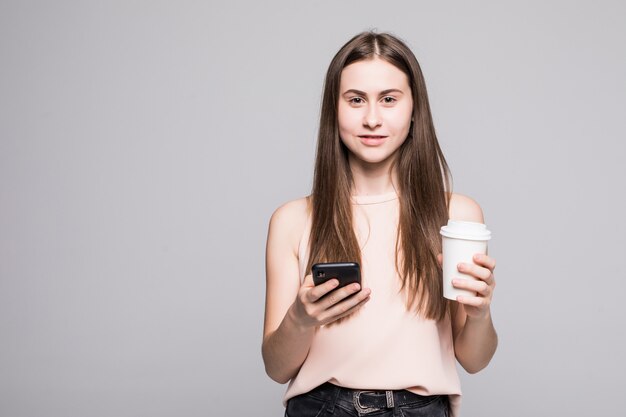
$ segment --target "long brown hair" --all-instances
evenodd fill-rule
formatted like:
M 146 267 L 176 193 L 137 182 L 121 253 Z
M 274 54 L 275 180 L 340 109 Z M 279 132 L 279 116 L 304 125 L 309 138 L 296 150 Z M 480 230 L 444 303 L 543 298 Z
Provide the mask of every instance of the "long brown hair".
M 407 291 L 407 309 L 413 308 L 429 319 L 441 320 L 446 315 L 447 305 L 443 297 L 441 271 L 436 258 L 441 251 L 440 227 L 447 223 L 449 198 L 451 188 L 449 168 L 436 138 L 424 79 L 418 61 L 404 42 L 392 35 L 384 33 L 364 32 L 355 36 L 340 49 L 329 65 L 324 86 L 312 194 L 312 226 L 309 244 L 308 271 L 315 262 L 361 261 L 361 253 L 352 223 L 352 203 L 350 198 L 353 181 L 348 159 L 348 150 L 339 137 L 337 111 L 341 73 L 344 68 L 352 63 L 377 57 L 389 62 L 407 75 L 413 100 L 413 121 L 407 138 L 401 146 L 394 162 L 398 175 L 400 213 L 396 249 L 396 268 L 402 279 L 402 290 Z

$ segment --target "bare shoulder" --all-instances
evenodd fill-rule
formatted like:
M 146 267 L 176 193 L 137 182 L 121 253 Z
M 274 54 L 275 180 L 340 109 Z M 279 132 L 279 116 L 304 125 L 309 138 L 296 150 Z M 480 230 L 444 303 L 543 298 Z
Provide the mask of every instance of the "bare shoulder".
M 292 200 L 285 203 L 278 207 L 274 212 L 270 220 L 271 222 L 284 223 L 284 222 L 289 223 L 293 226 L 300 224 L 304 225 L 310 211 L 309 197 L 304 197 L 298 199 Z
M 294 200 L 288 201 L 277 208 L 271 216 L 269 228 L 269 235 L 289 244 L 297 253 L 297 248 L 305 227 L 310 211 L 310 197 L 304 197 Z
M 468 221 L 484 223 L 484 218 L 482 210 L 478 203 L 470 197 L 460 194 L 452 193 L 449 206 L 449 217 L 451 220 Z

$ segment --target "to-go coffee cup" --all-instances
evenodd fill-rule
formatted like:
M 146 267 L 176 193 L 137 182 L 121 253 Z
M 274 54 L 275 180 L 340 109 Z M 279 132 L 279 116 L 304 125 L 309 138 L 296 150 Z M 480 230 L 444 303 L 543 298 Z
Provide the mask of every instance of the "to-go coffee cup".
M 458 271 L 458 263 L 473 263 L 473 256 L 478 253 L 483 254 L 487 254 L 487 243 L 491 236 L 491 232 L 487 229 L 485 224 L 473 222 L 449 220 L 446 226 L 441 227 L 440 232 L 442 236 L 443 278 L 443 293 L 445 298 L 455 300 L 457 296 L 475 296 L 476 292 L 455 288 L 452 284 L 453 278 L 462 278 L 476 280 L 473 276 Z

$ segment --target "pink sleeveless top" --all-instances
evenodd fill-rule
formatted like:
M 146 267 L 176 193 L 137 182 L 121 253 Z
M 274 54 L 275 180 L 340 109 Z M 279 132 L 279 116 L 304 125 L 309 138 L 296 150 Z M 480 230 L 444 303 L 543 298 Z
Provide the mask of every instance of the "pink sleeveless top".
M 288 399 L 306 392 L 327 381 L 348 388 L 377 390 L 404 389 L 423 395 L 449 394 L 452 416 L 458 416 L 461 397 L 460 384 L 456 368 L 451 326 L 449 318 L 439 322 L 425 319 L 406 309 L 404 292 L 399 294 L 401 283 L 395 268 L 395 245 L 399 214 L 399 201 L 396 192 L 387 194 L 366 196 L 353 196 L 353 222 L 362 253 L 361 270 L 363 286 L 371 288 L 371 299 L 351 316 L 338 325 L 317 327 L 308 355 L 298 373 L 290 382 L 283 400 L 285 406 Z M 309 250 L 308 246 L 311 224 L 310 215 L 299 246 L 299 268 L 301 283 L 310 272 L 306 271 Z

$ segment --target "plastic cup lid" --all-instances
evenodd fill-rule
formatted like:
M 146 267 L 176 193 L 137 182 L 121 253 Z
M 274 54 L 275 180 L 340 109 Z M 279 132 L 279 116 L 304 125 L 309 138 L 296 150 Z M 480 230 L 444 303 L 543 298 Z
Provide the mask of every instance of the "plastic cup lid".
M 440 232 L 443 237 L 471 240 L 478 240 L 482 241 L 491 239 L 491 233 L 487 228 L 485 224 L 475 222 L 461 221 L 455 221 L 449 220 L 446 226 L 441 227 Z

